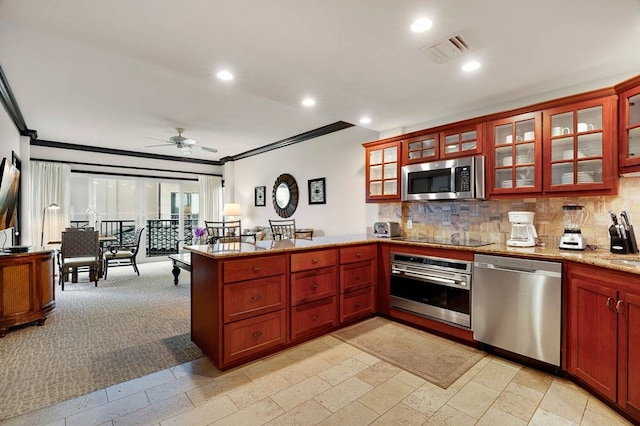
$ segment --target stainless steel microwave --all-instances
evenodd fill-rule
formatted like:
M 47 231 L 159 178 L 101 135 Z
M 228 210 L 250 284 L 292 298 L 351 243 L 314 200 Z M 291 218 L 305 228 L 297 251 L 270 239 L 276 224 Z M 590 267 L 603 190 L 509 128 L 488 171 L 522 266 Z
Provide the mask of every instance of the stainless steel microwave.
M 476 156 L 402 166 L 402 201 L 427 200 L 474 199 L 485 199 L 485 158 L 481 156 Z

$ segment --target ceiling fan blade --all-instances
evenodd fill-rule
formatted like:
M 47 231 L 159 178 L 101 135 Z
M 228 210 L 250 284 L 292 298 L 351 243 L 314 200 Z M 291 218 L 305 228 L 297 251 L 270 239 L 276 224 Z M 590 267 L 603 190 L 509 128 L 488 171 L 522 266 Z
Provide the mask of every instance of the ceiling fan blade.
M 196 146 L 205 151 L 211 152 L 213 153 L 217 153 L 218 151 L 217 149 L 213 148 L 206 147 L 202 146 Z
M 143 138 L 154 140 L 165 142 L 169 142 L 165 139 L 162 139 L 149 137 L 145 137 Z
M 174 144 L 170 143 L 167 143 L 163 144 L 154 145 L 144 146 L 146 147 L 165 147 L 174 146 Z

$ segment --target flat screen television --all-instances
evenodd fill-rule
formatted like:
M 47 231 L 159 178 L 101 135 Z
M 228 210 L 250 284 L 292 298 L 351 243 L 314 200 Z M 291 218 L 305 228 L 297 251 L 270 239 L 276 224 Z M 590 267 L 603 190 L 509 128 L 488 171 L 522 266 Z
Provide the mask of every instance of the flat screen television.
M 14 227 L 17 219 L 17 208 L 19 192 L 19 178 L 20 173 L 17 167 L 10 162 L 7 158 L 3 158 L 0 168 L 0 230 Z

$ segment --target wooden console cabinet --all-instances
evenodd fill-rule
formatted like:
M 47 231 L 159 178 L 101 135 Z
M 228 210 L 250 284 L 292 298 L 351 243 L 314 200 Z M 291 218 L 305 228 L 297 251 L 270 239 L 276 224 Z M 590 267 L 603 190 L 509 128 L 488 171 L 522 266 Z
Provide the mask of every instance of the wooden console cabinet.
M 38 325 L 44 325 L 48 314 L 55 309 L 55 281 L 54 256 L 52 251 L 41 251 L 15 254 L 0 255 L 0 337 L 4 337 L 10 327 L 31 322 L 38 320 Z

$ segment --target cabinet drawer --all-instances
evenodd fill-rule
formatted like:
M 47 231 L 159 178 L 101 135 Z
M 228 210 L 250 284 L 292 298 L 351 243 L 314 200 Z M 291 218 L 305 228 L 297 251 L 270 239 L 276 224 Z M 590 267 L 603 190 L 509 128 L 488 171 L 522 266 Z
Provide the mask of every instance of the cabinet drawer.
M 224 349 L 223 356 L 225 364 L 242 359 L 282 344 L 286 343 L 286 309 L 239 321 L 224 325 Z
M 340 323 L 345 322 L 374 312 L 375 295 L 372 286 L 340 295 Z
M 342 293 L 372 285 L 373 277 L 374 274 L 372 261 L 365 261 L 363 262 L 353 263 L 340 266 L 340 275 L 341 291 Z
M 291 338 L 294 339 L 325 329 L 333 327 L 337 325 L 337 315 L 336 296 L 324 299 L 318 301 L 292 307 L 291 316 Z
M 336 295 L 337 291 L 337 280 L 336 267 L 328 267 L 326 268 L 316 269 L 308 271 L 293 273 L 291 276 L 291 304 L 295 305 Z
M 376 249 L 377 245 L 373 244 L 369 245 L 340 248 L 340 263 L 342 264 L 362 261 L 367 260 L 373 260 L 376 255 Z
M 224 322 L 226 323 L 266 313 L 284 308 L 286 303 L 286 284 L 284 275 L 276 276 L 223 285 L 223 297 L 224 303 L 223 312 Z
M 332 249 L 330 250 L 324 250 L 302 253 L 291 254 L 291 272 L 295 272 L 304 270 L 313 269 L 336 265 L 337 261 L 337 250 Z
M 286 256 L 269 256 L 267 257 L 259 257 L 236 260 L 228 261 L 224 262 L 223 267 L 223 279 L 225 283 L 248 280 L 258 278 L 282 274 L 286 273 Z

